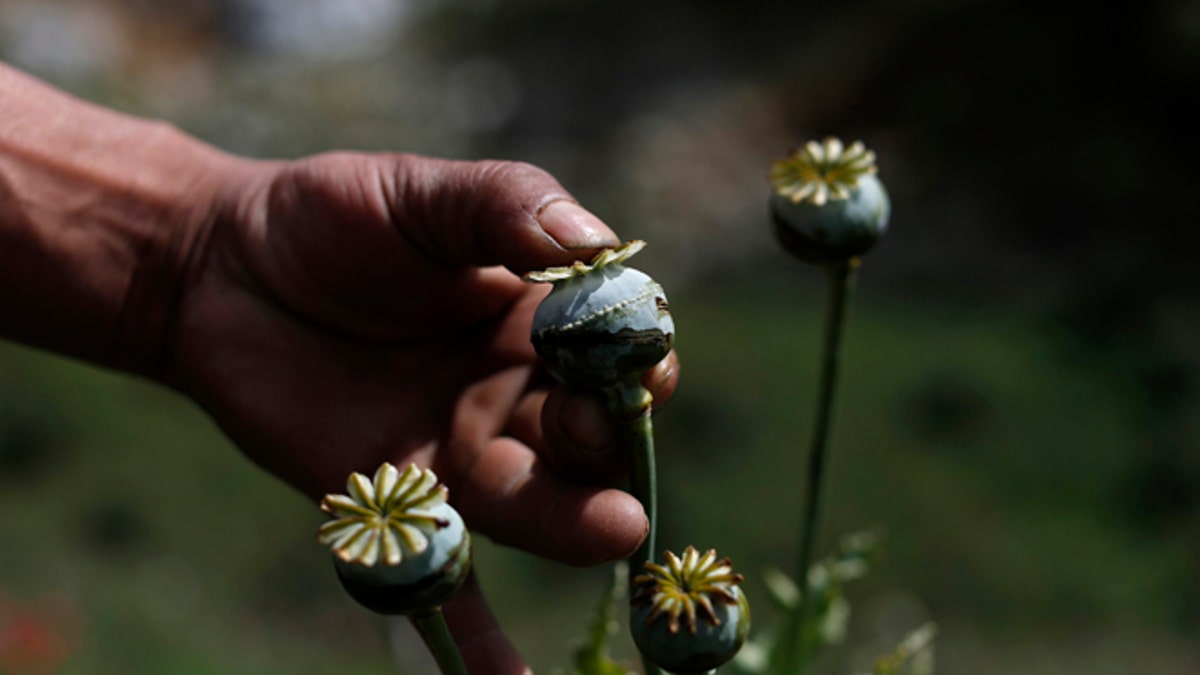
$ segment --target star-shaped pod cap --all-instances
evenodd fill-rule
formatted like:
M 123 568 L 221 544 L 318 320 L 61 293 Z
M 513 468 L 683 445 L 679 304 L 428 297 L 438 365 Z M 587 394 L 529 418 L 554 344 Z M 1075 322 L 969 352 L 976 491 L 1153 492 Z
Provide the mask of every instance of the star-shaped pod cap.
M 334 518 L 320 527 L 317 539 L 331 547 L 338 576 L 349 594 L 369 609 L 386 614 L 406 614 L 433 609 L 449 599 L 465 579 L 470 569 L 470 538 L 461 517 L 447 502 L 447 490 L 430 470 L 411 465 L 401 473 L 393 464 L 383 463 L 371 478 L 359 473 L 352 473 L 347 482 L 347 494 L 327 494 L 320 507 Z
M 634 578 L 630 627 L 635 642 L 643 654 L 659 666 L 673 673 L 705 673 L 729 661 L 744 644 L 749 629 L 750 615 L 748 603 L 740 587 L 742 575 L 734 573 L 728 558 L 718 558 L 714 549 L 702 554 L 689 545 L 681 557 L 667 551 L 664 564 L 645 563 L 646 573 Z
M 773 189 L 770 204 L 776 234 L 783 247 L 801 260 L 816 264 L 828 264 L 848 261 L 861 255 L 871 248 L 885 231 L 890 215 L 890 202 L 883 185 L 876 176 L 875 154 L 858 141 L 847 147 L 837 138 L 827 138 L 822 142 L 810 141 L 789 156 L 775 161 L 770 169 L 770 181 Z

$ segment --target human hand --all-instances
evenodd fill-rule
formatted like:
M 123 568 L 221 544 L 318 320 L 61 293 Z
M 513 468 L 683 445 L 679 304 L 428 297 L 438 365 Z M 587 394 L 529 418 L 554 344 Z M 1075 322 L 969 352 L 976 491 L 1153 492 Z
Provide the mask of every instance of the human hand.
M 350 471 L 372 472 L 382 461 L 431 467 L 450 488 L 451 500 L 470 526 L 493 540 L 571 565 L 594 564 L 631 555 L 647 532 L 646 516 L 634 497 L 606 486 L 620 471 L 623 455 L 598 397 L 553 384 L 539 368 L 528 337 L 533 310 L 549 289 L 521 282 L 520 273 L 586 258 L 619 241 L 607 226 L 575 204 L 553 177 L 529 165 L 503 162 L 455 162 L 410 156 L 338 153 L 291 162 L 240 162 L 226 174 L 190 261 L 169 335 L 167 380 L 199 401 L 250 458 L 315 499 L 340 489 Z M 472 671 L 495 673 L 525 672 L 525 665 L 497 627 L 474 583 L 444 609 Z M 673 354 L 643 379 L 659 403 L 670 397 L 678 364 Z

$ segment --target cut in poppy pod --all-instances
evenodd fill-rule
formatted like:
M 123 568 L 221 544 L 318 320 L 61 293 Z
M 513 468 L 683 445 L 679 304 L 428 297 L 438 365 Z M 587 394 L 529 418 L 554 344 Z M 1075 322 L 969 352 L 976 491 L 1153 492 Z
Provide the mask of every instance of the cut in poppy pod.
M 622 264 L 643 248 L 646 243 L 635 240 L 616 248 L 603 250 L 591 262 L 527 273 L 526 281 L 553 283 L 554 288 L 538 307 L 533 318 L 531 337 L 534 348 L 554 376 L 563 382 L 581 386 L 602 387 L 635 378 L 667 356 L 671 348 L 675 330 L 665 294 L 661 286 L 646 274 Z
M 447 502 L 447 490 L 430 470 L 411 465 L 402 473 L 393 465 L 384 462 L 370 479 L 359 473 L 352 473 L 347 482 L 347 494 L 330 494 L 321 501 L 321 508 L 334 518 L 319 529 L 318 540 L 331 547 L 338 576 L 348 594 L 365 607 L 381 614 L 410 615 L 434 610 L 454 595 L 468 575 L 470 568 L 470 539 L 462 518 Z
M 785 249 L 803 261 L 821 265 L 846 262 L 861 255 L 871 248 L 886 230 L 890 213 L 890 202 L 886 191 L 876 175 L 875 155 L 858 141 L 845 148 L 837 138 L 827 138 L 821 143 L 811 141 L 788 157 L 774 161 L 769 172 L 773 190 L 770 206 L 777 237 Z
M 670 673 L 707 673 L 732 659 L 745 642 L 750 624 L 749 605 L 740 587 L 743 577 L 733 572 L 728 558 L 718 559 L 714 549 L 702 554 L 689 545 L 681 558 L 668 551 L 665 555 L 665 566 L 650 562 L 644 563 L 647 573 L 634 578 L 631 612 L 630 629 L 636 645 L 649 660 Z

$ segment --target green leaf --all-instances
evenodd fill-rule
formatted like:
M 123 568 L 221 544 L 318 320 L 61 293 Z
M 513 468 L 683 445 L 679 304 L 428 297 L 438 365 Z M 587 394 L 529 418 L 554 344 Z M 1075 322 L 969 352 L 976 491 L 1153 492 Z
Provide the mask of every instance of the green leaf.
M 784 610 L 791 610 L 800 603 L 800 588 L 791 577 L 776 567 L 770 567 L 764 570 L 762 578 L 770 599 L 777 609 Z
M 867 530 L 846 535 L 840 542 L 837 550 L 824 564 L 838 584 L 857 579 L 866 575 L 877 559 L 882 547 L 882 536 L 877 530 Z
M 871 675 L 899 675 L 904 672 L 907 665 L 909 675 L 933 675 L 933 650 L 937 629 L 935 624 L 927 623 L 908 634 L 893 652 L 879 657 L 876 661 Z
M 802 640 L 807 663 L 799 665 L 806 668 L 823 646 L 840 642 L 845 636 L 850 614 L 850 605 L 842 589 L 845 583 L 862 578 L 869 572 L 881 549 L 882 536 L 874 529 L 852 533 L 842 538 L 835 552 L 811 566 L 808 572 L 808 584 L 813 594 L 808 623 L 801 629 L 797 624 L 799 620 L 801 591 L 791 579 L 777 570 L 768 570 L 764 579 L 773 600 L 786 612 L 784 619 L 774 632 L 776 637 L 763 643 L 770 656 L 766 670 L 781 675 L 795 675 L 779 671 L 787 669 L 785 654 L 796 649 L 796 640 Z
M 845 583 L 865 577 L 879 554 L 882 538 L 877 531 L 870 530 L 853 533 L 842 538 L 836 552 L 810 569 L 810 584 L 816 597 L 811 621 L 805 632 L 805 639 L 810 642 L 809 653 L 813 653 L 821 646 L 839 643 L 845 636 L 850 614 L 850 605 L 843 590 Z
M 576 650 L 573 655 L 575 675 L 634 675 L 634 673 L 610 658 L 608 651 L 608 640 L 617 631 L 616 610 L 624 595 L 628 577 L 628 563 L 621 562 L 613 565 L 613 573 L 605 590 L 593 613 L 585 643 Z

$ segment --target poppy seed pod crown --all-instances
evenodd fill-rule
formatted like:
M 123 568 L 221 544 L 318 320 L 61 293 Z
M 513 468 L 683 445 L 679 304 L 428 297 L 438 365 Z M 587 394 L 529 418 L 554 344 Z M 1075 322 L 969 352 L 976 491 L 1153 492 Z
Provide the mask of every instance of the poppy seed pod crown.
M 707 673 L 730 660 L 742 647 L 749 631 L 750 615 L 748 602 L 740 587 L 743 577 L 733 572 L 728 558 L 718 558 L 714 549 L 702 554 L 690 545 L 680 557 L 668 551 L 663 565 L 645 562 L 646 573 L 635 577 L 631 605 L 630 631 L 639 650 L 654 663 L 672 673 Z
M 561 381 L 582 386 L 604 386 L 634 377 L 658 363 L 669 353 L 674 339 L 674 325 L 663 288 L 647 275 L 622 263 L 644 247 L 644 242 L 635 240 L 614 249 L 606 249 L 591 261 L 527 274 L 526 281 L 554 283 L 554 288 L 538 307 L 533 318 L 531 338 L 535 350 L 545 362 L 548 370 Z
M 890 201 L 883 185 L 876 176 L 875 155 L 858 141 L 845 148 L 837 138 L 827 138 L 821 143 L 811 141 L 788 157 L 773 162 L 769 177 L 773 188 L 770 205 L 777 237 L 785 249 L 803 261 L 816 264 L 844 262 L 863 254 L 873 246 L 886 230 L 890 214 Z
M 321 508 L 335 518 L 319 528 L 318 540 L 331 546 L 338 575 L 347 593 L 368 609 L 384 614 L 410 614 L 432 610 L 450 598 L 467 577 L 470 567 L 470 539 L 462 518 L 446 501 L 447 491 L 431 471 L 411 465 L 402 473 L 390 464 L 384 462 L 370 479 L 359 473 L 352 473 L 347 482 L 348 495 L 329 494 L 322 500 Z

